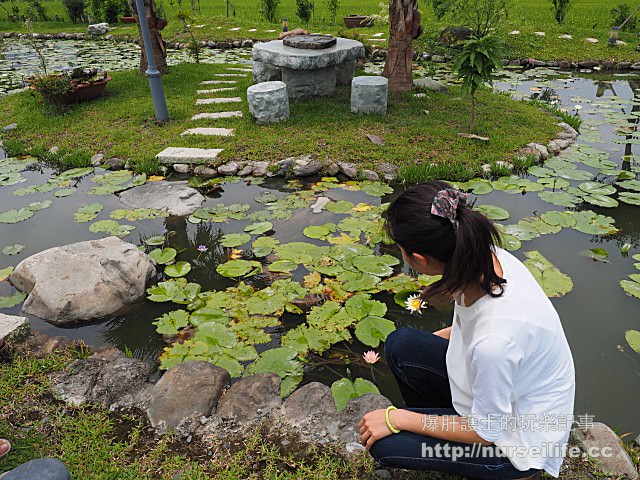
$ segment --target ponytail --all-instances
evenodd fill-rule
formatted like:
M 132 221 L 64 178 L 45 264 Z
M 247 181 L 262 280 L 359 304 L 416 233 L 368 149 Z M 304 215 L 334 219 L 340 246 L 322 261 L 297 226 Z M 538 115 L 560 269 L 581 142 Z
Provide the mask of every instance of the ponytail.
M 444 218 L 435 212 L 439 209 L 433 206 L 434 198 L 442 196 L 442 190 L 453 189 L 449 184 L 439 181 L 434 181 L 412 187 L 404 192 L 392 202 L 385 214 L 387 231 L 391 238 L 408 254 L 416 253 L 430 256 L 444 263 L 445 269 L 442 279 L 426 289 L 425 296 L 429 297 L 443 294 L 449 296 L 456 292 L 479 284 L 483 291 L 493 297 L 500 297 L 503 293 L 503 285 L 507 282 L 495 272 L 492 253 L 495 246 L 501 246 L 500 236 L 494 224 L 483 214 L 472 209 L 458 192 L 454 192 L 460 200 Z

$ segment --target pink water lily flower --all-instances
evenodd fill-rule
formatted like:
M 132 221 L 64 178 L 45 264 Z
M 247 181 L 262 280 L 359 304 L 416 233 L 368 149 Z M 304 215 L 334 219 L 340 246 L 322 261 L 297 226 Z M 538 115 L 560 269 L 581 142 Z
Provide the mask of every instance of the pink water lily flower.
M 378 353 L 374 351 L 368 351 L 363 354 L 364 361 L 370 364 L 373 364 L 379 361 L 380 357 Z

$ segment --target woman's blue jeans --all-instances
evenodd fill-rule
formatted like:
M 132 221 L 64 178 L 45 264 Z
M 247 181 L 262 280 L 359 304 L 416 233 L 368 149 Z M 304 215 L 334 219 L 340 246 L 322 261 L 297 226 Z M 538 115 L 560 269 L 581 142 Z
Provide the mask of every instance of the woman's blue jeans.
M 484 446 L 445 441 L 429 436 L 402 431 L 398 434 L 392 434 L 374 443 L 370 450 L 371 455 L 384 467 L 437 471 L 466 476 L 471 478 L 500 480 L 524 478 L 534 474 L 540 470 L 533 469 L 523 471 L 517 470 L 507 457 L 500 455 L 496 447 L 492 445 Z M 449 341 L 431 333 L 405 327 L 392 332 L 386 340 L 384 350 L 387 361 L 397 380 L 407 408 L 412 411 L 434 415 L 459 415 L 453 408 L 445 358 Z

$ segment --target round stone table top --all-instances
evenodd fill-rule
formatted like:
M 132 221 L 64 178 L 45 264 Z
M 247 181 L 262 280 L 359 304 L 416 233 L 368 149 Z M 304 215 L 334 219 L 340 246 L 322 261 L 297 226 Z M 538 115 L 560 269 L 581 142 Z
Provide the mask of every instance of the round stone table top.
M 337 38 L 331 35 L 319 34 L 311 34 L 307 35 L 289 35 L 283 39 L 283 44 L 286 46 L 302 49 L 324 49 L 332 47 L 337 43 Z
M 340 64 L 346 61 L 352 61 L 365 56 L 364 44 L 354 40 L 338 37 L 334 46 L 324 49 L 316 50 L 295 48 L 284 45 L 282 40 L 277 40 L 255 44 L 252 50 L 252 60 L 279 67 L 283 67 L 298 70 L 314 70 Z

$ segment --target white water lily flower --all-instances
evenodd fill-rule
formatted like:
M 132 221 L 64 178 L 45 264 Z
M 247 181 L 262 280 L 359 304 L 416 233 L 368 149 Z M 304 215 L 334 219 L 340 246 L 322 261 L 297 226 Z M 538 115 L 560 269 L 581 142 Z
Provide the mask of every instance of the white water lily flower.
M 420 310 L 425 307 L 424 306 L 419 294 L 416 294 L 409 296 L 406 301 L 406 309 L 413 313 L 416 312 L 420 312 Z
M 583 108 L 582 105 L 574 105 L 574 108 L 577 110 L 579 110 Z

